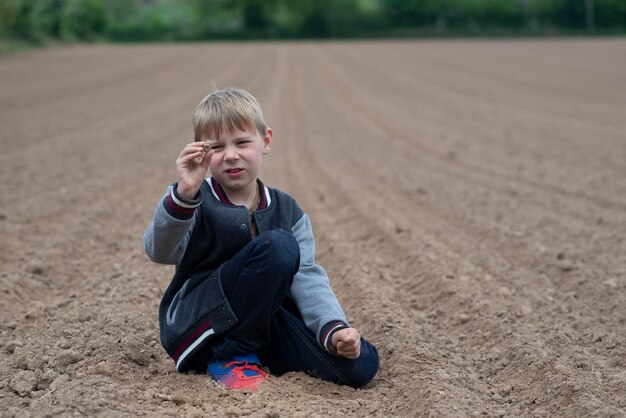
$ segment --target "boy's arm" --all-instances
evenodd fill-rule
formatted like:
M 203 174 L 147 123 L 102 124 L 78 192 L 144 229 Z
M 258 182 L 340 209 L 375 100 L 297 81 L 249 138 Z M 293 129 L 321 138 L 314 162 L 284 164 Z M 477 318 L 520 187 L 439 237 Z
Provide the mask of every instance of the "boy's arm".
M 291 229 L 300 247 L 300 266 L 291 286 L 291 294 L 295 301 L 306 325 L 316 334 L 319 344 L 332 353 L 337 353 L 332 343 L 333 336 L 338 330 L 350 328 L 343 311 L 333 291 L 330 286 L 328 276 L 322 267 L 315 262 L 315 246 L 311 224 L 307 215 L 305 213 Z
M 195 225 L 197 208 L 201 205 L 200 192 L 191 200 L 185 200 L 178 194 L 176 184 L 169 186 L 167 192 L 157 206 L 153 222 L 148 226 L 143 238 L 144 249 L 149 258 L 155 262 L 165 264 L 178 264 L 184 253 Z
M 144 249 L 152 261 L 165 264 L 178 264 L 184 253 L 195 225 L 197 208 L 201 205 L 200 190 L 207 173 L 210 161 L 214 151 L 206 148 L 206 142 L 197 141 L 188 144 L 183 148 L 176 161 L 177 183 L 169 187 L 167 193 L 157 207 L 154 220 L 149 226 L 144 235 Z

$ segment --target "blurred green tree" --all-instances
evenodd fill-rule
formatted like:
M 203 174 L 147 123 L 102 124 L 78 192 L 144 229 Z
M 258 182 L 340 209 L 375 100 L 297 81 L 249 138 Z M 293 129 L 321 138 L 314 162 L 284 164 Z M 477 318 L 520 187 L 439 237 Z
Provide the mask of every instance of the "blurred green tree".
M 54 38 L 59 38 L 61 34 L 61 17 L 64 6 L 64 0 L 39 0 L 34 2 L 29 16 L 30 28 L 32 36 L 40 40 L 51 37 Z
M 512 31 L 522 33 L 564 33 L 575 32 L 626 33 L 626 0 L 300 0 L 296 1 L 280 0 L 0 0 L 0 36 L 20 38 L 37 42 L 50 38 L 92 40 L 104 37 L 115 40 L 173 40 L 230 38 L 269 38 L 296 37 L 315 38 L 429 34 L 466 33 L 476 34 Z
M 62 38 L 69 39 L 94 40 L 105 31 L 107 19 L 104 6 L 101 0 L 62 0 L 63 5 L 60 11 L 60 35 Z M 57 0 L 48 0 L 51 1 L 59 1 Z
M 27 0 L 5 0 L 0 3 L 0 27 L 7 36 L 21 38 L 26 40 L 35 41 L 39 38 L 33 31 L 31 23 L 31 14 L 35 4 Z

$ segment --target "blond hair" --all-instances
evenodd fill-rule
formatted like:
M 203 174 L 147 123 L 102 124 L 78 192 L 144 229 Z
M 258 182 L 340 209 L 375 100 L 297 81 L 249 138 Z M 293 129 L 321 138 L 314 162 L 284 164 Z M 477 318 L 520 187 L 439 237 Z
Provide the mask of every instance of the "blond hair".
M 217 139 L 224 133 L 228 133 L 238 130 L 242 131 L 255 130 L 262 136 L 266 135 L 267 127 L 259 103 L 250 93 L 242 89 L 228 88 L 220 90 L 215 90 L 204 98 L 197 107 L 193 116 L 193 124 L 196 141 L 200 141 L 203 136 L 207 139 Z

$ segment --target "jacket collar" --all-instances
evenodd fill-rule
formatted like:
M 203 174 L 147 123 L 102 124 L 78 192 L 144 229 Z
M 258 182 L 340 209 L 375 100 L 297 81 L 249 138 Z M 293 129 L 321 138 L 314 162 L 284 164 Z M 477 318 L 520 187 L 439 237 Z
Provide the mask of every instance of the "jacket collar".
M 219 182 L 213 177 L 208 177 L 206 181 L 210 187 L 213 195 L 217 200 L 228 206 L 236 206 L 228 198 L 223 188 Z M 260 179 L 257 179 L 257 185 L 259 193 L 260 198 L 259 203 L 256 210 L 268 208 L 271 203 L 271 198 L 269 194 L 269 191 L 264 185 Z

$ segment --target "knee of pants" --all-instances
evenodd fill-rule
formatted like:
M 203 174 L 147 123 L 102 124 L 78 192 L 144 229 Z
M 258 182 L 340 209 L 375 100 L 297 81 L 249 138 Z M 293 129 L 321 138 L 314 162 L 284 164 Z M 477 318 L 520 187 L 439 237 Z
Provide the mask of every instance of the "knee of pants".
M 271 261 L 271 269 L 279 276 L 293 277 L 297 272 L 299 268 L 300 258 L 300 252 L 298 244 L 292 233 L 281 229 L 274 229 L 263 233 L 259 235 L 261 245 L 268 254 Z
M 345 376 L 346 381 L 342 382 L 347 385 L 356 388 L 361 387 L 369 383 L 376 375 L 379 369 L 379 356 L 376 348 L 366 340 L 362 339 L 361 342 L 361 354 L 359 358 L 353 361 L 352 366 L 349 371 Z

